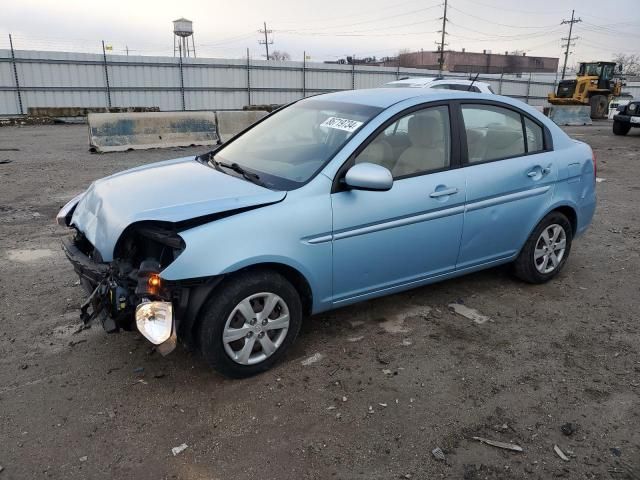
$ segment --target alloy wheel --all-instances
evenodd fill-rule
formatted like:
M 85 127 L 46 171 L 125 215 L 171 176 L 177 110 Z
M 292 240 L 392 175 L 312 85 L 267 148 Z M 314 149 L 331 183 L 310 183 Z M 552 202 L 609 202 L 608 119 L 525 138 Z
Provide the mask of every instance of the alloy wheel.
M 227 319 L 223 332 L 222 339 L 225 351 L 229 357 L 237 363 L 244 365 L 253 365 L 263 361 L 275 353 L 285 340 L 290 323 L 289 309 L 285 301 L 278 295 L 268 292 L 262 292 L 251 295 L 237 304 Z
M 563 227 L 557 224 L 552 224 L 545 228 L 539 237 L 534 250 L 534 263 L 537 270 L 543 274 L 548 274 L 554 271 L 560 264 L 565 255 L 566 247 L 566 233 Z

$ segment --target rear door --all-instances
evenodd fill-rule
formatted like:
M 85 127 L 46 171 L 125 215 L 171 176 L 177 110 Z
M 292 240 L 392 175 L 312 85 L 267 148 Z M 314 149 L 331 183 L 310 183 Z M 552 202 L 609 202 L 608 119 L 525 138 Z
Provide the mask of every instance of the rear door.
M 457 269 L 464 269 L 505 259 L 517 254 L 531 231 L 549 206 L 553 195 L 553 189 L 558 176 L 558 163 L 555 159 L 550 136 L 539 123 L 516 108 L 498 102 L 478 101 L 460 102 L 459 119 L 462 123 L 462 153 L 467 189 L 467 200 L 464 219 L 464 227 Z

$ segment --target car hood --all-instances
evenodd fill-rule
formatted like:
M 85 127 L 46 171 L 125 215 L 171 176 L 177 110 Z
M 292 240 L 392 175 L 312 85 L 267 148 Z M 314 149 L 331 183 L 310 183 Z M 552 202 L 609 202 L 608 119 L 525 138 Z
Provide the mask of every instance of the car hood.
M 105 262 L 112 260 L 116 243 L 125 229 L 133 223 L 143 221 L 155 221 L 178 222 L 217 213 L 278 202 L 285 198 L 287 192 L 273 191 L 237 177 L 225 174 L 199 162 L 193 156 L 146 165 L 129 170 L 95 181 L 81 197 L 74 211 L 70 224 L 80 230 L 99 252 Z

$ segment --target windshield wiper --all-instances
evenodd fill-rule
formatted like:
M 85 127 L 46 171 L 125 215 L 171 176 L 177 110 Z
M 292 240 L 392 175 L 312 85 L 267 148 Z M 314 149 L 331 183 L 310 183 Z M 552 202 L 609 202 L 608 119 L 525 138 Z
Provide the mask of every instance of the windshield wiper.
M 260 179 L 260 175 L 247 171 L 235 162 L 230 164 L 224 162 L 220 162 L 216 160 L 212 157 L 210 158 L 210 162 L 217 170 L 221 171 L 223 170 L 219 167 L 223 167 L 233 171 L 241 175 L 245 179 L 257 185 L 265 187 L 266 186 Z

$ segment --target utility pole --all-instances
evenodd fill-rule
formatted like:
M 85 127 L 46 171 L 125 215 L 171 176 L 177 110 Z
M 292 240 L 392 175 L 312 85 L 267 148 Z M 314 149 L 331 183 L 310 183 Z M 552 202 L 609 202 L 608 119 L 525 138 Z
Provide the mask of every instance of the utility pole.
M 566 48 L 565 51 L 564 62 L 562 72 L 562 79 L 564 79 L 567 65 L 568 57 L 570 53 L 569 48 L 574 45 L 571 43 L 572 39 L 572 30 L 573 24 L 577 23 L 582 22 L 581 18 L 575 19 L 575 10 L 572 10 L 572 15 L 571 20 L 563 20 L 560 24 L 570 24 L 568 37 L 561 39 L 567 44 L 562 46 Z M 578 38 L 580 37 L 574 37 L 574 40 Z
M 444 53 L 446 30 L 447 14 L 448 0 L 444 0 L 444 13 L 442 19 L 442 30 L 438 32 L 442 34 L 441 39 L 439 46 L 440 54 L 438 61 L 439 65 L 439 76 L 443 76 L 442 75 L 444 64 Z
M 259 34 L 260 33 L 264 34 L 264 41 L 259 41 L 258 43 L 262 45 L 265 45 L 266 53 L 266 59 L 270 61 L 269 50 L 269 45 L 273 45 L 273 40 L 269 41 L 268 36 L 268 35 L 272 33 L 272 30 L 268 30 L 266 24 L 266 22 L 263 23 L 264 29 L 259 30 Z

